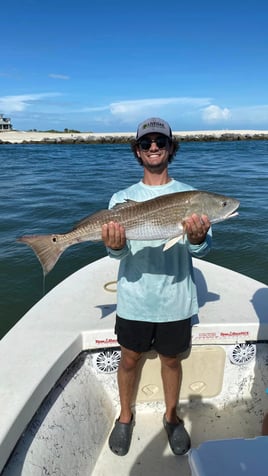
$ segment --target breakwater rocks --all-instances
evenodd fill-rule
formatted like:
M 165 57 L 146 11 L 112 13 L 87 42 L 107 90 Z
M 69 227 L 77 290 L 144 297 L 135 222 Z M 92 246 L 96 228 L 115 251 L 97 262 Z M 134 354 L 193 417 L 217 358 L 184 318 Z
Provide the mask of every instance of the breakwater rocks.
M 215 135 L 213 134 L 191 134 L 182 136 L 174 134 L 175 137 L 181 142 L 187 142 L 200 141 L 204 142 L 221 141 L 231 141 L 254 140 L 268 140 L 268 132 L 264 133 L 256 133 L 252 134 L 248 133 L 245 134 L 241 133 L 235 133 L 229 132 L 231 133 L 224 133 Z
M 65 133 L 57 133 L 49 134 L 38 132 L 32 133 L 9 131 L 11 132 L 0 133 L 0 144 L 127 144 L 135 139 L 135 135 L 131 133 L 122 134 L 118 133 L 104 134 L 99 133 L 95 135 L 91 133 L 79 133 L 75 134 Z M 199 142 L 232 141 L 257 140 L 268 140 L 268 131 L 204 131 L 200 131 L 196 132 L 174 132 L 173 135 L 179 142 Z
M 128 143 L 132 140 L 134 140 L 134 136 L 127 136 L 121 135 L 117 136 L 109 135 L 98 135 L 98 136 L 82 134 L 77 134 L 70 136 L 69 134 L 65 134 L 52 136 L 51 135 L 47 136 L 44 133 L 42 138 L 38 137 L 34 137 L 32 133 L 28 138 L 26 132 L 25 137 L 18 136 L 18 137 L 7 136 L 7 134 L 2 138 L 0 132 L 0 145 L 3 144 L 119 144 Z

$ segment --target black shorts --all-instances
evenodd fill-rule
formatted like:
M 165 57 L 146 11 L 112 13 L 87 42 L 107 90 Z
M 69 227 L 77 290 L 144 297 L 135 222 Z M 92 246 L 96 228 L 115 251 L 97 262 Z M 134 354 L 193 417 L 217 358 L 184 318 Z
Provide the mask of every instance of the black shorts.
M 154 349 L 159 353 L 165 356 L 172 356 L 186 352 L 189 348 L 191 343 L 191 318 L 173 322 L 155 323 L 139 321 L 135 321 L 121 318 L 117 315 L 116 317 L 115 332 L 117 336 L 118 343 L 124 347 L 135 352 L 141 353 Z

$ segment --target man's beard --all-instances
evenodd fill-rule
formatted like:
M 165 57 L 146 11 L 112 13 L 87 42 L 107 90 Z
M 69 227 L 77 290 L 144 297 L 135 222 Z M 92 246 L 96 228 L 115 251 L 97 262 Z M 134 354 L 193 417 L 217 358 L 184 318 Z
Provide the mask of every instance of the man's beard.
M 145 168 L 152 173 L 160 173 L 164 171 L 167 168 L 168 164 L 168 159 L 166 159 L 165 162 L 162 162 L 158 164 L 153 164 L 143 163 L 144 168 Z

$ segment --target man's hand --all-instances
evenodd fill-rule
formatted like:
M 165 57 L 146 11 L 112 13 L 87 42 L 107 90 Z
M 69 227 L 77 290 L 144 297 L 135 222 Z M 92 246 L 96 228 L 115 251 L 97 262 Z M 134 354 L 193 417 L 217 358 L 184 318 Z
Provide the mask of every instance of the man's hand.
M 104 224 L 102 227 L 102 241 L 103 239 L 105 245 L 110 248 L 116 250 L 118 250 L 124 248 L 126 241 L 125 230 L 123 226 L 118 223 L 114 222 L 109 222 L 108 224 Z
M 185 232 L 187 235 L 188 241 L 192 244 L 197 245 L 203 243 L 206 237 L 208 231 L 211 225 L 209 220 L 207 216 L 206 215 L 202 215 L 200 216 L 196 214 L 193 214 L 193 215 L 185 220 L 184 224 Z

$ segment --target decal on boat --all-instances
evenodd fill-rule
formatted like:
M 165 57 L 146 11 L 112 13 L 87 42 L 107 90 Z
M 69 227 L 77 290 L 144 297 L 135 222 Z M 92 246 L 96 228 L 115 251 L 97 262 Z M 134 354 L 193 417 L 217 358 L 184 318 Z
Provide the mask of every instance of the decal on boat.
M 117 339 L 113 338 L 107 338 L 105 339 L 95 339 L 95 343 L 98 345 L 102 345 L 113 344 L 118 345 Z
M 228 340 L 230 338 L 243 338 L 245 339 L 249 337 L 250 333 L 247 331 L 229 331 L 225 332 L 200 332 L 197 334 L 193 336 L 193 341 L 199 340 L 211 340 L 211 339 L 215 340 L 220 339 L 224 339 Z

